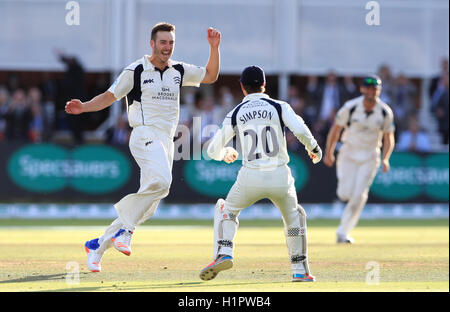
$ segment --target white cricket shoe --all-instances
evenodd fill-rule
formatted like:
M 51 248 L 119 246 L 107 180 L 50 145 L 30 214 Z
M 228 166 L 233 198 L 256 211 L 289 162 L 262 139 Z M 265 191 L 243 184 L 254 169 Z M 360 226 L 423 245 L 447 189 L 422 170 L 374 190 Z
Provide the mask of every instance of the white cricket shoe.
M 114 236 L 112 239 L 114 247 L 119 251 L 124 254 L 128 256 L 132 255 L 131 254 L 131 240 L 133 232 L 125 229 L 120 229 Z
M 98 238 L 94 239 L 86 242 L 84 247 L 87 254 L 87 265 L 88 269 L 92 272 L 100 272 L 101 270 L 101 266 L 100 262 L 103 255 L 96 252 L 97 251 L 95 250 L 99 248 L 98 239 Z
M 354 242 L 354 238 L 353 238 L 349 236 L 342 236 L 338 235 L 337 238 L 337 243 L 342 244 L 353 244 Z

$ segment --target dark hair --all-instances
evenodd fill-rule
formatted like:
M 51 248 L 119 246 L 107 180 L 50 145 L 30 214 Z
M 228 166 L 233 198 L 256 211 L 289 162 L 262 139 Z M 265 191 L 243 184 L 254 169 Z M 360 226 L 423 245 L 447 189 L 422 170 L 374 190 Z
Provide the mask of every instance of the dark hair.
M 259 86 L 247 85 L 243 85 L 243 86 L 247 93 L 251 94 L 252 93 L 260 93 L 264 92 L 265 86 L 263 85 Z
M 156 35 L 158 31 L 163 31 L 174 32 L 175 30 L 175 26 L 171 24 L 164 22 L 160 22 L 162 23 L 158 23 L 152 28 L 151 35 L 151 40 L 155 41 L 156 39 Z

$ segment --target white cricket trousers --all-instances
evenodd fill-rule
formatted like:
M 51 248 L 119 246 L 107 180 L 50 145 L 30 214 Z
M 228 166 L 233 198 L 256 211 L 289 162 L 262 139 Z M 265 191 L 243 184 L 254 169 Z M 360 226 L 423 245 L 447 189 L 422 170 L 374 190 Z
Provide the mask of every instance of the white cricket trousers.
M 216 206 L 215 217 L 214 221 L 215 225 L 214 258 L 221 254 L 233 256 L 234 250 L 234 239 L 239 224 L 238 217 L 241 211 L 247 207 L 264 198 L 268 198 L 281 212 L 284 225 L 284 232 L 292 269 L 294 273 L 309 274 L 309 269 L 307 257 L 306 218 L 306 214 L 303 208 L 298 204 L 296 190 L 290 168 L 286 164 L 270 171 L 264 171 L 243 167 L 240 170 L 236 181 L 229 192 L 224 204 L 221 205 L 219 200 Z
M 340 224 L 337 230 L 337 236 L 347 237 L 359 221 L 360 215 L 367 201 L 370 187 L 375 177 L 380 164 L 380 159 L 378 155 L 369 159 L 359 160 L 355 159 L 351 150 L 344 149 L 344 145 L 338 154 L 336 163 L 337 177 L 338 182 L 337 191 L 337 195 L 339 199 L 347 203 L 342 214 Z
M 132 130 L 129 142 L 129 148 L 140 169 L 140 187 L 137 192 L 127 195 L 114 205 L 117 212 L 118 216 L 99 239 L 100 248 L 96 251 L 101 254 L 113 245 L 111 239 L 119 229 L 125 229 L 134 231 L 135 227 L 149 219 L 155 212 L 160 200 L 168 195 L 170 186 L 172 181 L 172 171 L 174 147 L 173 139 L 165 133 L 154 127 L 148 126 L 138 126 Z

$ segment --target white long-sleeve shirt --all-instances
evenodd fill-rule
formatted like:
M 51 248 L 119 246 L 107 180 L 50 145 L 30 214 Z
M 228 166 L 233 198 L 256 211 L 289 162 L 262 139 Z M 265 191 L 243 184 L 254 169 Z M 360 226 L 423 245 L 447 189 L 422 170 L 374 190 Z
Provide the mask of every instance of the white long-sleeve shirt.
M 216 133 L 210 143 L 207 151 L 210 158 L 220 161 L 223 160 L 227 143 L 237 134 L 241 148 L 243 166 L 251 168 L 266 169 L 272 169 L 288 163 L 289 161 L 285 136 L 285 125 L 289 128 L 298 139 L 305 146 L 307 150 L 311 151 L 318 145 L 306 124 L 301 117 L 296 114 L 288 103 L 282 101 L 271 99 L 267 94 L 261 93 L 253 93 L 246 96 L 241 103 L 228 113 L 223 122 L 221 127 Z

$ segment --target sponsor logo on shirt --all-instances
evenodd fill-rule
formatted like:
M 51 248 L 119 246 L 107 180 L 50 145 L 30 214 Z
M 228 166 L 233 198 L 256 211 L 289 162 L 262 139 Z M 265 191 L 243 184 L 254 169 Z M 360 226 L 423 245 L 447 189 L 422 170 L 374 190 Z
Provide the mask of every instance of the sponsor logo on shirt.
M 154 83 L 154 79 L 147 79 L 143 81 L 143 84 L 152 83 Z

